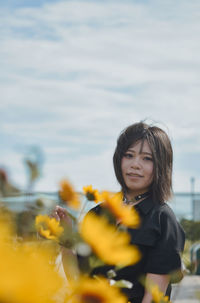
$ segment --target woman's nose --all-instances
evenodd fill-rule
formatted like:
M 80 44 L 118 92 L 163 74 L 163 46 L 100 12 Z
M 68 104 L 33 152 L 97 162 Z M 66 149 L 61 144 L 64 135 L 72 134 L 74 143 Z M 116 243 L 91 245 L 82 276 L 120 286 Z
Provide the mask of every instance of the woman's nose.
M 131 167 L 132 167 L 136 169 L 140 168 L 141 166 L 141 165 L 140 161 L 138 157 L 134 157 L 131 162 Z

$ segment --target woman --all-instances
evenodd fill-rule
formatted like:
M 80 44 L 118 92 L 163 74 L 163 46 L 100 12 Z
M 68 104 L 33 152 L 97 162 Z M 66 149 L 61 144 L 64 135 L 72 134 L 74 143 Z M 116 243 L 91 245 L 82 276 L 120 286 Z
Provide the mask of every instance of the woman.
M 165 293 L 169 285 L 171 274 L 177 272 L 181 269 L 181 263 L 180 252 L 183 251 L 185 238 L 183 230 L 177 221 L 173 212 L 166 203 L 172 195 L 172 172 L 173 152 L 169 138 L 163 130 L 155 126 L 151 126 L 141 122 L 129 126 L 122 132 L 118 139 L 116 148 L 113 159 L 115 173 L 124 195 L 124 202 L 135 206 L 139 213 L 142 220 L 142 223 L 139 229 L 129 230 L 133 244 L 137 244 L 142 253 L 143 257 L 141 262 L 134 267 L 127 267 L 118 272 L 118 279 L 130 277 L 134 287 L 129 292 L 129 296 L 133 302 L 138 302 L 147 303 L 151 302 L 151 295 L 138 281 L 142 276 L 158 285 L 161 291 Z
M 140 262 L 135 265 L 121 268 L 116 273 L 115 281 L 123 279 L 132 282 L 132 289 L 122 289 L 128 297 L 130 302 L 139 303 L 150 303 L 152 298 L 150 293 L 145 285 L 146 281 L 157 284 L 162 292 L 170 295 L 170 281 L 173 273 L 180 272 L 181 266 L 181 261 L 180 252 L 183 251 L 185 238 L 183 230 L 177 221 L 173 212 L 166 202 L 172 196 L 172 172 L 173 152 L 169 138 L 165 132 L 158 127 L 139 122 L 129 126 L 120 134 L 114 154 L 113 159 L 115 173 L 123 194 L 123 201 L 131 207 L 134 206 L 139 213 L 141 220 L 141 226 L 137 229 L 127 228 L 131 238 L 131 243 L 137 245 L 142 254 L 142 258 Z M 107 266 L 94 269 L 94 274 L 107 274 Z M 100 204 L 92 210 L 99 214 L 103 211 Z

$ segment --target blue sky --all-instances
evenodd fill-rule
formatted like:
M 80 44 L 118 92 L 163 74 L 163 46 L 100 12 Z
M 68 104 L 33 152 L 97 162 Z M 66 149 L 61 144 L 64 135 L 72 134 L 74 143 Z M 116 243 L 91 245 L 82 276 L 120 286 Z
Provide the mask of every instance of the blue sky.
M 100 189 L 119 190 L 112 168 L 112 157 L 117 137 L 122 129 L 131 123 L 147 118 L 149 122 L 154 122 L 169 133 L 174 149 L 174 191 L 190 191 L 190 177 L 196 178 L 195 188 L 198 192 L 200 188 L 200 59 L 200 42 L 199 38 L 200 26 L 200 2 L 196 0 L 186 1 L 156 0 L 148 1 L 18 1 L 0 1 L 0 33 L 1 37 L 0 48 L 0 84 L 1 94 L 0 111 L 1 115 L 0 126 L 0 139 L 1 157 L 0 166 L 6 167 L 13 181 L 22 188 L 26 188 L 26 175 L 23 159 L 32 146 L 38 146 L 44 155 L 44 162 L 42 170 L 42 176 L 35 186 L 36 190 L 52 191 L 57 190 L 60 179 L 67 176 L 78 191 L 85 185 L 90 184 Z

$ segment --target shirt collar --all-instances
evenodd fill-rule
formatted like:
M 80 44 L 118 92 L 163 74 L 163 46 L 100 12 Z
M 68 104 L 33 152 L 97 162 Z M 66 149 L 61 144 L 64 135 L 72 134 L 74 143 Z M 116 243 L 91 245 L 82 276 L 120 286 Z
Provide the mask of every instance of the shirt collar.
M 152 199 L 152 196 L 150 196 L 148 197 L 142 201 L 140 202 L 136 205 L 135 204 L 135 209 L 138 210 L 145 215 L 155 206 L 155 204 Z

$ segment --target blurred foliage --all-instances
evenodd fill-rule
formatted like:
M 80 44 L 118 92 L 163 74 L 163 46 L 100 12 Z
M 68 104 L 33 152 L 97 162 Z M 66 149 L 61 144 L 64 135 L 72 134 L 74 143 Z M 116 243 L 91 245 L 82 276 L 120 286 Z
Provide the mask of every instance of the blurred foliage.
M 20 191 L 15 185 L 11 184 L 13 183 L 9 180 L 9 178 L 8 174 L 6 170 L 2 168 L 0 168 L 0 196 L 2 197 L 6 197 L 15 195 L 21 192 Z
M 18 236 L 24 238 L 24 239 L 32 237 L 35 237 L 36 230 L 35 229 L 35 218 L 38 213 L 38 209 L 35 207 L 29 207 L 28 209 L 20 212 L 17 212 L 15 216 L 16 226 L 16 231 Z
M 2 221 L 2 217 L 7 223 L 9 217 L 9 222 L 12 222 L 13 225 L 15 230 L 16 236 L 25 239 L 36 238 L 35 219 L 37 215 L 46 209 L 44 205 L 44 203 L 42 206 L 37 204 L 37 199 L 36 201 L 27 206 L 27 208 L 22 210 L 23 211 L 14 211 L 9 208 L 6 203 L 1 202 L 0 205 L 0 218 Z
M 200 243 L 200 221 L 196 221 L 185 219 L 183 218 L 180 222 L 185 232 L 186 236 L 185 248 L 184 249 L 183 256 L 182 258 L 187 270 L 187 273 L 193 274 L 194 272 L 195 266 L 194 262 L 191 261 L 191 247 L 196 243 Z
M 41 170 L 44 159 L 43 154 L 41 150 L 38 146 L 31 146 L 25 158 L 24 159 L 24 163 L 26 167 L 28 175 L 28 186 L 27 190 L 30 191 L 32 191 L 34 185 L 37 180 L 41 175 Z
M 190 252 L 191 247 L 193 243 L 194 242 L 190 242 L 192 241 L 186 239 L 184 250 L 182 257 L 182 261 L 183 261 L 187 271 L 187 274 L 189 274 L 193 272 L 193 268 L 194 266 L 191 261 Z
M 29 182 L 31 183 L 35 181 L 40 175 L 40 171 L 37 163 L 35 163 L 28 159 L 25 159 L 25 164 L 27 165 L 29 172 Z
M 188 220 L 183 218 L 180 222 L 184 230 L 186 235 L 186 239 L 192 241 L 192 242 L 200 240 L 200 221 L 198 221 Z

